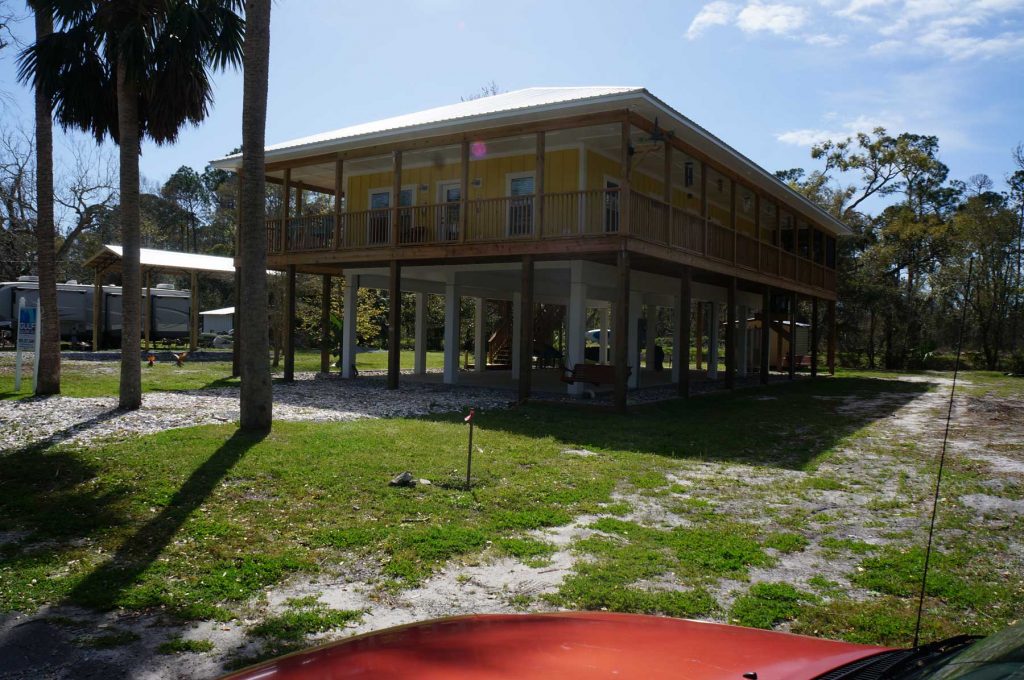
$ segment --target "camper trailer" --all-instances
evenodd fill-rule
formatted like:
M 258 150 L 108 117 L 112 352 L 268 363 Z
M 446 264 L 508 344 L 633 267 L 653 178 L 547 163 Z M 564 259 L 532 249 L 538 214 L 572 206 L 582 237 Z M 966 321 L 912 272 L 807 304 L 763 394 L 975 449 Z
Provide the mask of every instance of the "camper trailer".
M 146 313 L 146 297 L 143 291 L 143 323 L 150 322 L 150 335 L 152 339 L 185 339 L 189 338 L 190 292 L 186 290 L 177 290 L 170 284 L 159 284 L 152 289 L 149 313 Z M 91 342 L 93 327 L 92 317 L 94 286 L 90 284 L 80 284 L 74 280 L 58 284 L 58 303 L 61 339 L 77 346 Z M 10 329 L 12 335 L 16 329 L 16 318 L 19 299 L 24 298 L 27 306 L 34 306 L 38 298 L 38 277 L 22 275 L 17 281 L 0 283 L 0 329 Z M 120 343 L 122 289 L 118 286 L 103 286 L 100 347 L 116 346 Z

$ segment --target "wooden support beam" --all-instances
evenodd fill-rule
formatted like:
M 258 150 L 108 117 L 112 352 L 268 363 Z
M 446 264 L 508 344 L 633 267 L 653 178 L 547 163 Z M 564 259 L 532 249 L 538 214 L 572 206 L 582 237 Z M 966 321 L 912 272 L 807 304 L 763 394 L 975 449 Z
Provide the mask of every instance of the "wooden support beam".
M 391 225 L 390 241 L 393 246 L 397 246 L 400 241 L 400 237 L 399 233 L 400 229 L 400 207 L 401 185 L 402 163 L 402 151 L 393 151 L 392 158 Z
M 618 229 L 620 234 L 629 234 L 631 229 L 630 220 L 631 172 L 631 127 L 627 115 L 621 125 L 620 156 L 620 175 L 621 175 L 618 204 L 619 210 L 619 222 Z
M 818 298 L 812 295 L 811 300 L 811 377 L 817 377 L 818 369 L 819 322 Z
M 399 385 L 400 363 L 401 315 L 401 266 L 397 260 L 391 260 L 389 271 L 388 343 L 388 359 L 387 390 L 397 389 Z
M 286 272 L 284 348 L 284 373 L 283 377 L 286 382 L 294 381 L 295 348 L 294 344 L 296 305 L 296 265 L 287 265 Z
M 708 253 L 709 235 L 709 229 L 708 225 L 709 219 L 709 208 L 707 192 L 707 175 L 708 167 L 704 162 L 700 162 L 700 212 L 702 220 L 703 236 L 703 246 L 702 253 L 706 255 Z
M 665 142 L 663 156 L 663 198 L 666 205 L 665 220 L 665 237 L 668 243 L 673 244 L 678 243 L 673 233 L 673 216 L 672 203 L 673 199 L 672 182 L 672 147 L 669 142 Z
M 465 242 L 467 237 L 468 215 L 468 198 L 470 186 L 470 144 L 468 140 L 462 140 L 460 147 L 460 188 L 459 199 L 458 236 L 460 242 Z
M 342 246 L 342 241 L 345 236 L 342 231 L 342 207 L 344 196 L 343 177 L 344 161 L 339 159 L 335 163 L 334 191 L 333 212 L 334 216 L 333 235 L 332 245 L 335 250 Z
M 727 289 L 726 331 L 725 336 L 725 356 L 726 368 L 725 385 L 727 389 L 733 389 L 735 385 L 735 379 L 737 359 L 736 345 L 737 325 L 736 304 L 737 282 L 736 277 L 730 277 Z
M 195 351 L 198 349 L 199 332 L 198 326 L 199 322 L 199 291 L 198 274 L 194 270 L 191 275 L 190 317 L 190 351 Z
M 521 403 L 529 399 L 531 391 L 532 355 L 533 348 L 534 330 L 533 310 L 534 306 L 534 261 L 532 255 L 525 255 L 522 260 L 521 289 L 521 314 L 518 369 L 518 398 Z
M 679 369 L 678 392 L 680 397 L 686 398 L 690 397 L 689 352 L 691 341 L 691 306 L 692 284 L 692 269 L 687 266 L 682 269 L 679 292 L 680 300 L 676 317 L 677 330 L 675 335 L 679 340 L 681 347 L 677 355 L 681 362 Z
M 797 297 L 795 293 L 790 292 L 789 297 L 789 329 L 790 335 L 788 349 L 788 378 L 792 381 L 795 377 L 795 359 L 796 355 L 795 348 L 797 336 L 796 319 L 796 315 Z
M 702 370 L 703 362 L 704 328 L 704 317 L 703 313 L 704 307 L 704 302 L 697 302 L 696 309 L 696 315 L 695 324 L 696 328 L 695 351 L 695 366 L 698 371 Z
M 737 231 L 737 202 L 738 186 L 736 182 L 730 179 L 730 228 L 732 231 L 732 261 L 735 266 L 737 259 L 737 246 L 738 240 Z
M 152 270 L 147 270 L 145 275 L 146 287 L 145 306 L 143 311 L 145 348 L 147 352 L 151 350 L 151 329 L 153 325 L 152 314 L 153 310 L 152 303 L 151 289 L 152 279 Z
M 828 371 L 830 375 L 835 375 L 836 365 L 837 333 L 836 310 L 836 302 L 830 299 L 827 303 L 828 344 L 827 347 L 827 361 Z
M 617 253 L 617 287 L 614 311 L 615 316 L 613 338 L 615 383 L 614 388 L 614 404 L 616 411 L 626 412 L 629 371 L 629 335 L 637 330 L 629 328 L 630 310 L 630 253 L 624 249 Z M 636 371 L 641 370 L 638 364 Z
M 103 299 L 104 295 L 102 284 L 104 271 L 98 268 L 95 273 L 94 283 L 92 316 L 93 326 L 92 351 L 99 351 L 101 347 L 103 319 L 102 318 Z
M 770 350 L 771 344 L 770 339 L 771 325 L 772 321 L 771 314 L 771 300 L 772 292 L 770 287 L 766 287 L 763 292 L 762 299 L 762 307 L 761 330 L 760 336 L 761 340 L 760 363 L 760 383 L 763 385 L 769 383 L 770 363 Z
M 321 306 L 321 316 L 320 320 L 321 328 L 320 367 L 320 372 L 326 374 L 330 372 L 331 338 L 331 326 L 330 307 L 332 288 L 332 277 L 325 273 L 322 277 Z
M 291 169 L 284 169 L 284 175 L 282 192 L 283 196 L 282 207 L 283 208 L 280 250 L 282 253 L 287 252 L 289 244 L 289 221 L 292 214 L 291 209 Z
M 300 217 L 303 215 L 304 207 L 304 187 L 302 181 L 296 183 L 295 200 L 295 213 L 296 217 Z
M 536 134 L 535 149 L 535 194 L 534 213 L 535 221 L 533 233 L 534 238 L 538 239 L 541 237 L 545 219 L 544 202 L 545 166 L 546 145 L 545 132 L 541 131 Z

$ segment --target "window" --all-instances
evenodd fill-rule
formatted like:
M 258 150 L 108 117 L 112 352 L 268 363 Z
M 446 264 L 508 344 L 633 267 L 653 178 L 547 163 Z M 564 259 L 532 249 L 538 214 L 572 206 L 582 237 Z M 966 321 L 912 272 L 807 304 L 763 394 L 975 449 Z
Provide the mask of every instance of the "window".
M 797 231 L 797 251 L 800 257 L 809 259 L 811 246 L 810 231 L 809 225 L 805 222 L 798 222 Z
M 784 213 L 780 215 L 780 245 L 785 251 L 791 253 L 795 251 L 794 232 L 794 227 L 792 215 Z
M 836 239 L 832 236 L 826 236 L 826 266 L 831 269 L 835 269 L 836 265 Z
M 687 187 L 692 187 L 694 184 L 694 163 L 691 161 L 686 161 L 684 165 L 684 185 Z
M 391 211 L 387 209 L 391 207 L 391 190 L 372 190 L 369 197 L 370 213 L 368 217 L 368 243 L 373 244 L 389 243 L 390 239 Z M 400 190 L 398 207 L 411 207 L 414 202 L 414 192 L 412 188 Z M 400 211 L 399 223 L 402 230 L 408 230 L 411 226 L 412 210 Z
M 508 232 L 511 236 L 532 234 L 533 220 L 534 176 L 531 174 L 513 175 L 509 177 L 509 195 Z
M 819 264 L 824 264 L 824 235 L 821 231 L 815 230 L 813 232 L 813 260 Z

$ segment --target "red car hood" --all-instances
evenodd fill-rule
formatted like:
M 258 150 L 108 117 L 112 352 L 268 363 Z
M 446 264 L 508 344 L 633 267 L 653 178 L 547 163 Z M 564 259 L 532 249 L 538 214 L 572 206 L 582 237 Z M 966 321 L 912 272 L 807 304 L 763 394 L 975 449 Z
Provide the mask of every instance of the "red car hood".
M 744 673 L 756 672 L 758 680 L 809 679 L 845 664 L 886 650 L 879 648 L 748 628 L 651 616 L 584 612 L 534 615 L 482 615 L 444 619 L 408 625 L 359 636 L 261 664 L 231 676 L 234 680 L 279 680 L 353 678 L 479 679 L 484 678 L 640 678 L 647 680 L 666 678 L 693 680 L 718 679 L 742 680 Z

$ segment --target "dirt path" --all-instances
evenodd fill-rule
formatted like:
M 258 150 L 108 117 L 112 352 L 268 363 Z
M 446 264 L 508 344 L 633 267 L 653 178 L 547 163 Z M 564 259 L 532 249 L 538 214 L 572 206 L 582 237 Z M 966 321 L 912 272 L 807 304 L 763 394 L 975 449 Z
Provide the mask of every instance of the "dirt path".
M 797 533 L 807 541 L 803 550 L 770 550 L 774 565 L 750 569 L 748 581 L 720 579 L 714 589 L 720 612 L 727 612 L 738 595 L 757 582 L 783 582 L 811 591 L 819 580 L 835 583 L 845 598 L 862 599 L 873 596 L 849 581 L 862 555 L 835 547 L 850 542 L 881 546 L 919 534 L 925 519 L 925 501 L 934 478 L 929 467 L 939 453 L 950 381 L 929 377 L 934 386 L 893 411 L 907 396 L 882 393 L 871 399 L 836 398 L 834 406 L 841 413 L 880 417 L 829 453 L 811 471 L 707 462 L 679 461 L 665 477 L 664 487 L 653 489 L 622 488 L 615 499 L 631 508 L 622 519 L 655 529 L 695 525 L 701 518 L 685 508 L 721 514 L 774 531 Z M 210 678 L 222 673 L 224 661 L 260 654 L 263 645 L 251 635 L 250 627 L 269 616 L 287 612 L 303 599 L 333 610 L 363 610 L 362 617 L 342 628 L 305 639 L 308 645 L 418 620 L 461 614 L 550 610 L 543 596 L 554 594 L 579 561 L 591 558 L 575 549 L 578 541 L 594 534 L 595 516 L 581 516 L 567 526 L 533 532 L 556 547 L 554 554 L 541 565 L 489 554 L 454 562 L 415 589 L 394 593 L 381 591 L 376 564 L 325 566 L 316 579 L 301 577 L 269 590 L 246 606 L 246 618 L 225 623 L 206 622 L 174 627 L 158 615 L 98 614 L 72 608 L 49 609 L 33 615 L 0 618 L 0 667 L 12 678 Z M 1024 447 L 1021 442 L 1024 401 L 967 393 L 956 402 L 953 455 L 968 457 L 983 466 L 992 488 L 1024 478 Z M 1024 504 L 994 494 L 973 493 L 953 500 L 975 509 L 987 521 L 1020 521 Z M 174 636 L 212 642 L 212 652 L 159 655 L 157 646 Z M 139 637 L 105 650 L 81 641 L 102 631 L 127 631 Z M 1008 568 L 1024 568 L 1020 532 L 1007 538 Z M 565 450 L 565 455 L 592 455 L 589 451 Z

